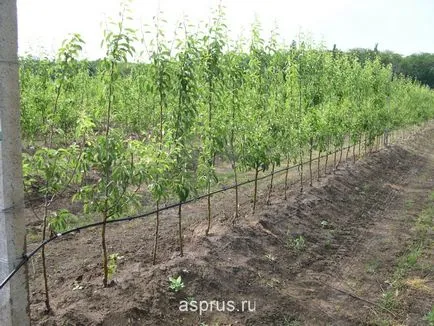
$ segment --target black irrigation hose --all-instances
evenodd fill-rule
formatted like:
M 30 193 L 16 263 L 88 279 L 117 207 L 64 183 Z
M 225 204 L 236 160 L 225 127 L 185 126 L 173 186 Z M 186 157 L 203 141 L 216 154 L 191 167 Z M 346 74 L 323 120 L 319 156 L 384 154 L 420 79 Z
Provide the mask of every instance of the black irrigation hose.
M 210 196 L 254 182 L 255 180 L 247 179 L 249 180 L 223 188 L 210 193 L 193 198 L 183 202 L 174 203 L 153 211 L 133 216 L 129 216 L 122 218 L 106 221 L 105 224 L 109 224 L 128 221 L 146 217 L 164 211 L 186 204 L 191 203 Z M 56 239 L 71 233 L 78 232 L 82 230 L 103 225 L 105 222 L 97 222 L 69 230 L 62 233 L 58 233 L 50 238 L 45 240 L 37 246 L 34 250 L 29 253 L 24 254 L 22 259 L 10 274 L 4 279 L 0 285 L 0 291 L 21 268 L 31 258 L 46 245 Z M 303 162 L 303 163 L 280 169 L 261 177 L 257 178 L 257 180 L 262 180 L 271 176 L 285 171 L 290 170 L 305 164 L 309 162 Z M 358 143 L 345 147 L 342 150 L 350 148 Z M 326 155 L 330 155 L 339 152 L 341 149 L 335 151 Z M 326 156 L 324 155 L 319 157 L 322 158 Z M 312 161 L 319 159 L 315 158 Z

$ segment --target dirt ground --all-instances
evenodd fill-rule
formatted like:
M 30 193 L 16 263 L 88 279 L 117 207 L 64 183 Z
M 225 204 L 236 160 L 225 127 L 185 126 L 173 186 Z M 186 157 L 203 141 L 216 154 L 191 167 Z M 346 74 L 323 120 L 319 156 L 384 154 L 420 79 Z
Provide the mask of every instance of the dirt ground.
M 108 251 L 121 255 L 112 287 L 102 288 L 100 229 L 92 229 L 57 240 L 46 248 L 49 271 L 50 294 L 53 314 L 45 315 L 40 255 L 29 263 L 32 325 L 209 325 L 430 325 L 425 318 L 434 305 L 434 237 L 430 207 L 434 205 L 434 123 L 430 123 L 418 133 L 353 163 L 350 159 L 334 173 L 323 177 L 311 187 L 306 186 L 302 194 L 294 184 L 285 201 L 282 176 L 277 178 L 270 205 L 265 204 L 267 181 L 261 181 L 261 193 L 256 213 L 251 213 L 251 186 L 242 187 L 241 217 L 232 225 L 234 195 L 232 190 L 212 198 L 214 217 L 210 235 L 205 237 L 206 201 L 186 205 L 184 209 L 184 257 L 179 257 L 176 209 L 163 214 L 157 265 L 152 266 L 152 248 L 154 228 L 154 217 L 108 226 Z M 169 277 L 181 276 L 185 287 L 178 292 L 169 291 Z M 417 248 L 417 263 L 409 265 L 401 263 L 412 248 Z M 426 214 L 424 222 L 428 227 L 423 234 L 425 241 L 421 242 L 420 214 Z M 183 302 L 189 301 L 188 311 L 180 311 Z M 295 184 L 296 170 L 290 178 Z

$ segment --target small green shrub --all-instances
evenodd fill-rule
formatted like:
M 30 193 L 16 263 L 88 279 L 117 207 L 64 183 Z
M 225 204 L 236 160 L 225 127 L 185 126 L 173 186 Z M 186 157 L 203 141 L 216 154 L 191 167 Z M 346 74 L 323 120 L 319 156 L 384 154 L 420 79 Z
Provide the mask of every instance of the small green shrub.
M 176 278 L 169 277 L 169 283 L 170 281 L 169 289 L 175 292 L 178 292 L 184 288 L 185 286 L 180 275 Z
M 434 326 L 434 305 L 433 305 L 431 310 L 426 316 L 425 314 L 424 320 L 428 321 L 428 323 L 430 326 Z
M 300 251 L 304 250 L 306 246 L 306 242 L 305 238 L 301 235 L 297 236 L 296 238 L 292 238 L 292 236 L 290 235 L 288 236 L 287 245 L 288 247 L 295 250 Z

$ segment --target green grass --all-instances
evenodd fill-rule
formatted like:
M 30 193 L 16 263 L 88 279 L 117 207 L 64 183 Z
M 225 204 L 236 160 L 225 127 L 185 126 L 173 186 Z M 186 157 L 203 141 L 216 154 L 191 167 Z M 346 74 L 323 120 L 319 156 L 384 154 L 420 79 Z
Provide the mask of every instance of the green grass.
M 424 318 L 428 323 L 430 326 L 434 326 L 434 306 L 433 304 L 431 311 L 426 314 Z
M 414 201 L 410 199 L 406 199 L 404 203 L 405 207 L 407 210 L 410 209 L 414 206 Z
M 380 261 L 378 259 L 374 258 L 366 263 L 366 272 L 370 274 L 375 274 L 378 270 L 380 266 Z
M 301 326 L 302 324 L 301 322 L 297 320 L 290 317 L 285 317 L 284 319 L 283 326 Z
M 392 285 L 388 290 L 383 293 L 383 297 L 380 301 L 380 305 L 389 310 L 396 310 L 400 307 L 399 296 L 400 291 L 405 287 L 404 280 L 410 271 L 413 270 L 419 269 L 418 261 L 429 243 L 428 231 L 433 228 L 434 205 L 431 201 L 426 209 L 425 209 L 419 214 L 414 226 L 416 233 L 414 241 L 406 251 L 399 259 L 390 284 Z M 429 312 L 427 318 L 434 319 L 434 312 Z M 430 201 L 434 196 L 434 192 L 429 195 Z M 413 201 L 406 201 L 406 203 L 413 203 Z M 367 266 L 367 269 L 371 266 Z
M 297 251 L 303 251 L 306 247 L 306 242 L 305 238 L 301 235 L 298 236 L 294 238 L 293 237 L 291 234 L 288 234 L 287 243 L 287 247 L 291 249 L 295 249 Z

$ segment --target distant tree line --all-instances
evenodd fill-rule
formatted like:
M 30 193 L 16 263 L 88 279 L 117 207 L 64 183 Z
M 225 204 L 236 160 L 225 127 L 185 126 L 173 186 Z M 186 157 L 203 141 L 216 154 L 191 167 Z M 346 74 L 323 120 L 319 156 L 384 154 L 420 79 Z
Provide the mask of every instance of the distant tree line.
M 368 60 L 372 61 L 378 56 L 380 57 L 380 61 L 386 66 L 391 64 L 394 74 L 401 74 L 417 80 L 423 84 L 427 85 L 432 89 L 434 89 L 434 53 L 418 53 L 407 56 L 402 55 L 388 50 L 384 51 L 379 51 L 377 45 L 373 49 L 361 48 L 356 48 L 348 50 L 347 53 L 351 54 L 356 56 L 363 65 Z M 98 68 L 102 60 L 98 59 L 99 60 L 87 61 L 89 76 L 96 76 Z M 135 65 L 134 63 L 120 63 L 120 74 L 123 76 L 128 76 Z M 335 45 L 332 51 L 334 53 L 343 53 L 343 51 L 338 50 Z M 53 65 L 55 63 L 48 61 L 45 62 L 49 65 Z M 39 60 L 35 58 L 35 64 L 37 64 Z M 30 57 L 27 57 L 27 62 L 29 62 Z
M 374 49 L 360 48 L 351 49 L 347 52 L 354 55 L 363 63 L 369 60 L 373 60 L 377 56 L 379 56 L 382 63 L 386 66 L 390 64 L 392 65 L 392 69 L 395 74 L 401 74 L 415 79 L 423 84 L 427 85 L 432 89 L 434 89 L 434 53 L 417 53 L 406 56 L 388 50 L 384 51 L 379 51 L 376 45 Z M 89 71 L 90 75 L 96 74 L 98 63 L 99 65 L 99 60 L 89 62 Z M 128 63 L 122 65 L 121 73 L 128 76 L 134 64 Z M 334 47 L 333 52 L 341 52 Z
M 402 74 L 413 78 L 428 86 L 432 89 L 434 88 L 434 53 L 417 53 L 407 56 L 403 56 L 400 54 L 390 51 L 378 51 L 378 47 L 377 46 L 373 49 L 357 48 L 347 51 L 357 56 L 361 62 L 365 62 L 365 61 L 379 56 L 383 64 L 387 65 L 391 64 L 394 73 L 398 74 Z

